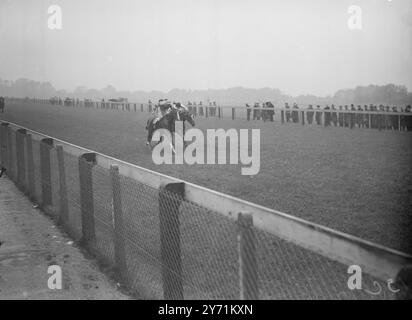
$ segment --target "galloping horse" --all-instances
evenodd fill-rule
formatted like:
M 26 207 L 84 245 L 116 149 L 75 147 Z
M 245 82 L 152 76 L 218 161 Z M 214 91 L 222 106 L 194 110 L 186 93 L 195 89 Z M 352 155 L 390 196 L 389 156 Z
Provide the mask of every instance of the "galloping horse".
M 146 144 L 149 145 L 151 144 L 153 133 L 157 130 L 162 128 L 169 130 L 173 138 L 173 134 L 175 131 L 175 121 L 183 121 L 183 135 L 185 131 L 185 121 L 187 121 L 193 126 L 195 126 L 194 116 L 190 112 L 186 110 L 176 110 L 174 109 L 165 115 L 158 121 L 153 125 L 154 118 L 147 120 L 146 130 L 148 131 L 147 142 Z

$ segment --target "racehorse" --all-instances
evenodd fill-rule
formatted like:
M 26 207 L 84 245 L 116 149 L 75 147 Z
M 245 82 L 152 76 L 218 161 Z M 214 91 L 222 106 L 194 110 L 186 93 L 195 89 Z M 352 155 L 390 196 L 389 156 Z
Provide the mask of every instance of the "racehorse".
M 153 125 L 154 118 L 148 120 L 147 122 L 146 129 L 148 133 L 146 145 L 151 145 L 152 137 L 154 132 L 159 129 L 167 129 L 171 133 L 173 138 L 173 134 L 175 131 L 175 121 L 183 121 L 183 136 L 185 131 L 185 121 L 187 121 L 193 126 L 195 126 L 194 116 L 189 111 L 180 109 L 182 110 L 172 110 L 166 114 L 159 120 Z

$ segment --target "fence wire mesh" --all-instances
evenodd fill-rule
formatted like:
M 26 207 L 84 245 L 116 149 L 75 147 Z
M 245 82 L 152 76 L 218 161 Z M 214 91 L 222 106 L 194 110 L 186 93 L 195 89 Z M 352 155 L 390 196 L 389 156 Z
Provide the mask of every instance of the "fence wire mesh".
M 81 239 L 82 232 L 81 217 L 80 192 L 79 172 L 78 163 L 78 158 L 64 151 L 64 159 L 66 178 L 67 195 L 68 203 L 68 213 L 67 230 L 73 239 L 77 241 Z
M 250 225 L 245 236 L 244 229 L 235 218 L 230 218 L 183 199 L 180 194 L 164 188 L 156 189 L 130 178 L 90 163 L 86 164 L 92 181 L 91 186 L 82 189 L 79 169 L 79 158 L 64 151 L 64 166 L 66 181 L 68 205 L 68 220 L 64 226 L 74 240 L 81 240 L 85 233 L 83 229 L 85 216 L 91 217 L 93 222 L 94 251 L 106 264 L 117 267 L 126 283 L 142 298 L 155 299 L 180 296 L 185 299 L 239 299 L 244 288 L 256 288 L 256 298 L 261 299 L 392 299 L 396 296 L 388 289 L 386 283 L 363 273 L 364 290 L 349 291 L 347 266 L 284 240 Z M 52 194 L 51 214 L 56 219 L 60 217 L 60 179 L 57 153 L 54 147 L 50 149 L 50 183 Z M 41 204 L 43 200 L 42 187 L 40 145 L 39 139 L 32 139 L 33 150 L 35 189 L 34 199 Z M 12 138 L 12 144 L 6 151 L 12 152 L 14 182 L 17 176 L 16 155 L 16 140 Z M 87 197 L 92 200 L 92 205 L 85 208 L 84 201 Z M 384 291 L 374 295 L 377 285 Z M 29 166 L 26 152 L 26 174 Z M 29 185 L 27 173 L 24 185 Z M 81 190 L 88 193 L 81 195 Z
M 12 129 L 10 129 L 10 137 L 9 137 L 11 145 L 10 146 L 11 157 L 9 158 L 11 162 L 9 165 L 11 170 L 11 173 L 13 177 L 13 179 L 17 180 L 17 167 L 16 148 L 16 131 Z
M 336 300 L 345 299 L 382 299 L 394 298 L 393 294 L 388 291 L 377 296 L 358 290 L 349 290 L 348 285 L 348 266 L 332 260 L 328 258 L 281 239 L 264 231 L 253 228 L 253 232 L 256 238 L 256 251 L 258 268 L 259 296 L 260 299 L 330 299 Z M 363 274 L 363 283 L 371 288 L 371 291 L 375 291 L 373 282 L 378 280 L 366 274 Z M 386 283 L 379 281 L 382 288 L 386 288 Z
M 57 154 L 55 147 L 50 150 L 50 159 L 51 177 L 50 181 L 51 183 L 52 201 L 50 213 L 57 222 L 60 216 L 60 197 L 59 192 L 60 188 L 59 183 L 59 172 Z
M 123 235 L 126 242 L 126 252 L 129 274 L 133 289 L 142 293 L 142 295 L 148 298 L 161 299 L 163 294 L 162 283 L 160 241 L 158 191 L 139 183 L 137 183 L 132 179 L 124 176 L 120 176 L 120 190 L 113 191 L 120 194 L 124 225 L 124 231 Z
M 94 204 L 95 234 L 96 232 L 96 246 L 97 252 L 104 261 L 108 264 L 115 265 L 114 256 L 113 223 L 113 205 L 111 185 L 110 174 L 109 170 L 97 166 L 92 169 L 92 181 L 93 186 L 92 188 Z
M 35 191 L 34 198 L 38 205 L 42 202 L 42 192 L 41 175 L 41 171 L 40 150 L 40 141 L 33 139 L 32 140 L 33 151 L 34 171 Z

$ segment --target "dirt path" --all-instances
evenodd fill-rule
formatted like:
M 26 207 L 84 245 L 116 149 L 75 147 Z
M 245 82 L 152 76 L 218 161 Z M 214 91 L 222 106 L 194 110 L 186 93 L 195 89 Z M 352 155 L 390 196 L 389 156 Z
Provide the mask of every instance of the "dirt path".
M 14 185 L 10 180 L 3 176 L 0 180 L 0 299 L 127 299 L 131 298 L 120 292 L 115 283 L 106 277 L 99 269 L 95 261 L 85 258 L 80 249 L 74 246 L 72 241 L 57 228 L 50 219 L 37 209 L 33 205 Z M 62 273 L 62 289 L 48 289 L 48 280 L 51 275 L 47 272 L 50 265 L 57 265 L 61 267 Z

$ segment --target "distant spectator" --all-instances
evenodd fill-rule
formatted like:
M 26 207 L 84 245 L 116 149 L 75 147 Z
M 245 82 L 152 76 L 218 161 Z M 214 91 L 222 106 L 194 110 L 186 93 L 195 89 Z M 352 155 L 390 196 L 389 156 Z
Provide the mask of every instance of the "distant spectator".
M 260 105 L 257 101 L 254 105 L 253 116 L 253 120 L 260 120 L 261 117 L 259 107 L 260 109 Z
M 324 125 L 326 126 L 330 126 L 331 124 L 331 113 L 328 111 L 326 110 L 330 110 L 330 109 L 329 105 L 325 105 L 327 106 L 323 109 L 327 111 L 325 112 L 324 113 Z
M 314 113 L 313 111 L 308 111 L 307 114 L 307 118 L 308 124 L 312 125 L 311 124 L 313 123 Z M 313 110 L 313 106 L 311 104 L 308 106 L 308 110 Z
M 338 121 L 337 117 L 337 113 L 336 112 L 332 112 L 331 114 L 331 118 L 332 122 L 336 128 L 337 125 L 337 121 Z M 331 106 L 331 110 L 336 110 L 335 106 L 333 103 Z
M 412 115 L 410 115 L 402 117 L 405 118 L 406 130 L 408 131 L 412 131 Z M 407 105 L 405 109 L 405 113 L 410 113 L 412 112 L 411 107 L 411 105 Z
M 250 121 L 251 108 L 249 104 L 246 104 L 247 112 L 246 110 L 247 114 L 247 121 Z
M 320 108 L 320 105 L 317 105 L 316 107 L 315 120 L 317 125 L 321 125 L 322 112 Z
M 291 108 L 290 107 L 287 102 L 286 104 L 285 102 L 285 109 L 287 109 L 286 112 L 286 122 L 290 122 L 291 116 L 291 114 L 289 110 L 287 110 Z
M 294 123 L 298 123 L 299 121 L 299 115 L 297 109 L 299 109 L 298 105 L 295 102 L 293 105 L 293 109 L 296 109 L 292 111 L 292 120 Z
M 274 110 L 266 110 L 268 116 L 270 121 L 273 122 L 274 120 L 275 108 L 273 104 L 269 101 L 270 102 L 266 102 L 266 107 Z

